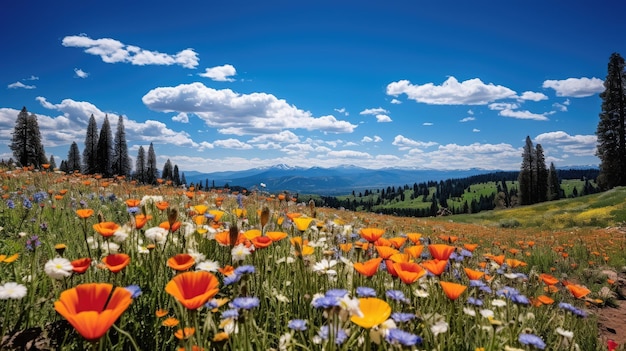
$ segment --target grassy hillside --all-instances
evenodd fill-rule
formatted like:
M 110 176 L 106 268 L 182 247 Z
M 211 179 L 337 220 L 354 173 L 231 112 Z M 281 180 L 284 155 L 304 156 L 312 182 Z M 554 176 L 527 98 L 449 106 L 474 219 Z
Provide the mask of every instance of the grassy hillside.
M 465 214 L 446 217 L 446 220 L 452 220 L 458 222 L 488 225 L 495 225 L 503 227 L 523 227 L 527 228 L 536 227 L 547 229 L 559 229 L 575 227 L 590 226 L 604 227 L 611 226 L 626 222 L 626 187 L 619 187 L 606 192 L 578 197 L 559 200 L 528 206 L 479 212 L 475 214 Z

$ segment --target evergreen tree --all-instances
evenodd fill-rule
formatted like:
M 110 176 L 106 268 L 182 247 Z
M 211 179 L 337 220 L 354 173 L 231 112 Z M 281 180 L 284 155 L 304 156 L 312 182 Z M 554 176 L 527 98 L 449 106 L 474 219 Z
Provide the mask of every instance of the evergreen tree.
M 113 141 L 109 120 L 106 115 L 100 132 L 97 147 L 97 173 L 99 173 L 104 177 L 110 177 L 113 175 L 112 170 Z
M 551 200 L 556 200 L 560 199 L 561 193 L 560 182 L 557 171 L 553 163 L 551 163 L 548 173 L 548 200 L 553 201 Z
M 541 144 L 536 144 L 536 155 L 535 159 L 536 165 L 536 187 L 537 191 L 536 198 L 536 202 L 544 202 L 547 200 L 548 188 L 548 170 L 546 166 L 545 159 L 543 151 Z
M 167 159 L 167 160 L 164 165 L 163 170 L 161 174 L 161 177 L 166 180 L 172 180 L 173 178 L 173 168 L 170 159 Z
M 77 142 L 73 142 L 68 153 L 68 155 L 66 165 L 66 169 L 65 171 L 69 173 L 70 172 L 79 171 L 80 173 L 81 167 L 81 157 L 79 149 L 76 143 Z
M 60 171 L 67 173 L 69 172 L 67 165 L 67 161 L 66 160 L 62 160 L 59 168 Z
M 146 178 L 145 182 L 149 184 L 155 184 L 158 177 L 158 172 L 156 156 L 154 149 L 153 143 L 151 143 L 149 147 L 146 162 Z
M 186 178 L 184 172 L 181 175 L 180 183 L 181 185 L 185 185 L 186 187 L 187 183 Z
M 144 146 L 140 146 L 138 150 L 138 153 L 136 161 L 135 172 L 135 177 L 134 177 L 137 181 L 141 183 L 145 183 L 147 178 L 147 167 L 145 151 L 143 147 Z
M 114 175 L 125 176 L 129 176 L 131 173 L 131 162 L 130 158 L 128 154 L 128 148 L 125 134 L 125 130 L 123 122 L 123 117 L 119 115 L 117 127 L 113 144 L 112 163 L 112 172 Z
M 599 95 L 602 100 L 601 111 L 596 133 L 598 142 L 596 153 L 600 160 L 600 172 L 597 178 L 599 186 L 603 189 L 608 189 L 618 186 L 626 185 L 626 141 L 625 133 L 626 97 L 624 76 L 625 70 L 625 60 L 617 53 L 613 53 L 610 58 L 608 66 L 608 73 L 604 83 L 605 91 Z
M 172 180 L 174 185 L 178 187 L 181 183 L 181 179 L 179 173 L 179 169 L 177 165 L 174 165 Z
M 51 155 L 49 161 L 50 169 L 53 170 L 57 168 L 57 166 L 53 155 Z
M 26 107 L 24 107 L 18 115 L 13 133 L 11 143 L 9 146 L 12 151 L 14 156 L 21 166 L 27 166 L 31 165 L 38 168 L 43 164 L 48 163 L 46 158 L 36 115 L 28 113 Z
M 521 205 L 526 205 L 535 203 L 535 198 L 534 194 L 536 194 L 536 183 L 535 179 L 536 171 L 536 163 L 534 160 L 536 154 L 531 140 L 529 136 L 527 136 L 522 155 L 522 163 L 518 179 L 519 183 L 519 188 L 518 192 Z
M 97 149 L 98 151 L 98 133 L 97 124 L 93 113 L 90 117 L 87 129 L 85 141 L 85 147 L 83 153 L 83 174 L 93 174 L 97 172 L 98 168 Z

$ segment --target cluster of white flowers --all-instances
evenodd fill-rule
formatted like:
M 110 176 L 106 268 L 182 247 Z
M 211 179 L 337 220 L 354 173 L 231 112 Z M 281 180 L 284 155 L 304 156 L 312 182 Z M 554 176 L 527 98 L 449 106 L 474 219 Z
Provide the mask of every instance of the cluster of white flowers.
M 146 238 L 154 243 L 160 244 L 164 244 L 167 240 L 168 230 L 157 226 L 158 227 L 152 227 L 148 229 L 144 232 L 144 234 Z
M 146 204 L 154 203 L 158 202 L 163 201 L 163 196 L 151 195 L 152 196 L 146 195 L 141 199 L 140 204 L 142 206 Z

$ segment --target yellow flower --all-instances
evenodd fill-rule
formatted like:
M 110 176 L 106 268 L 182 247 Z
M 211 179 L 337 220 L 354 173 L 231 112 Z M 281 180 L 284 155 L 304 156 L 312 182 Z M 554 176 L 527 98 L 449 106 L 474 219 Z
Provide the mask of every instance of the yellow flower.
M 389 304 L 383 300 L 376 298 L 359 298 L 359 307 L 362 313 L 362 317 L 353 314 L 350 320 L 354 323 L 364 328 L 369 329 L 386 321 L 391 314 L 391 308 Z

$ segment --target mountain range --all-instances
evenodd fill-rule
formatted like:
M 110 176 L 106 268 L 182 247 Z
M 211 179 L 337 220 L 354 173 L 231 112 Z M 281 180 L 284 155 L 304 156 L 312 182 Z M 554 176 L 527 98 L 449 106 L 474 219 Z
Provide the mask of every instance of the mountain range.
M 341 195 L 357 191 L 371 190 L 395 186 L 432 181 L 437 181 L 454 178 L 463 178 L 475 175 L 497 172 L 493 170 L 476 169 L 456 170 L 408 169 L 389 168 L 377 169 L 369 169 L 351 165 L 329 168 L 316 167 L 306 168 L 278 164 L 270 167 L 249 169 L 241 171 L 230 171 L 207 173 L 193 171 L 189 172 L 184 172 L 187 184 L 198 183 L 213 185 L 217 187 L 230 186 L 240 186 L 250 189 L 264 187 L 266 191 L 274 193 L 285 191 L 307 194 L 332 195 Z

